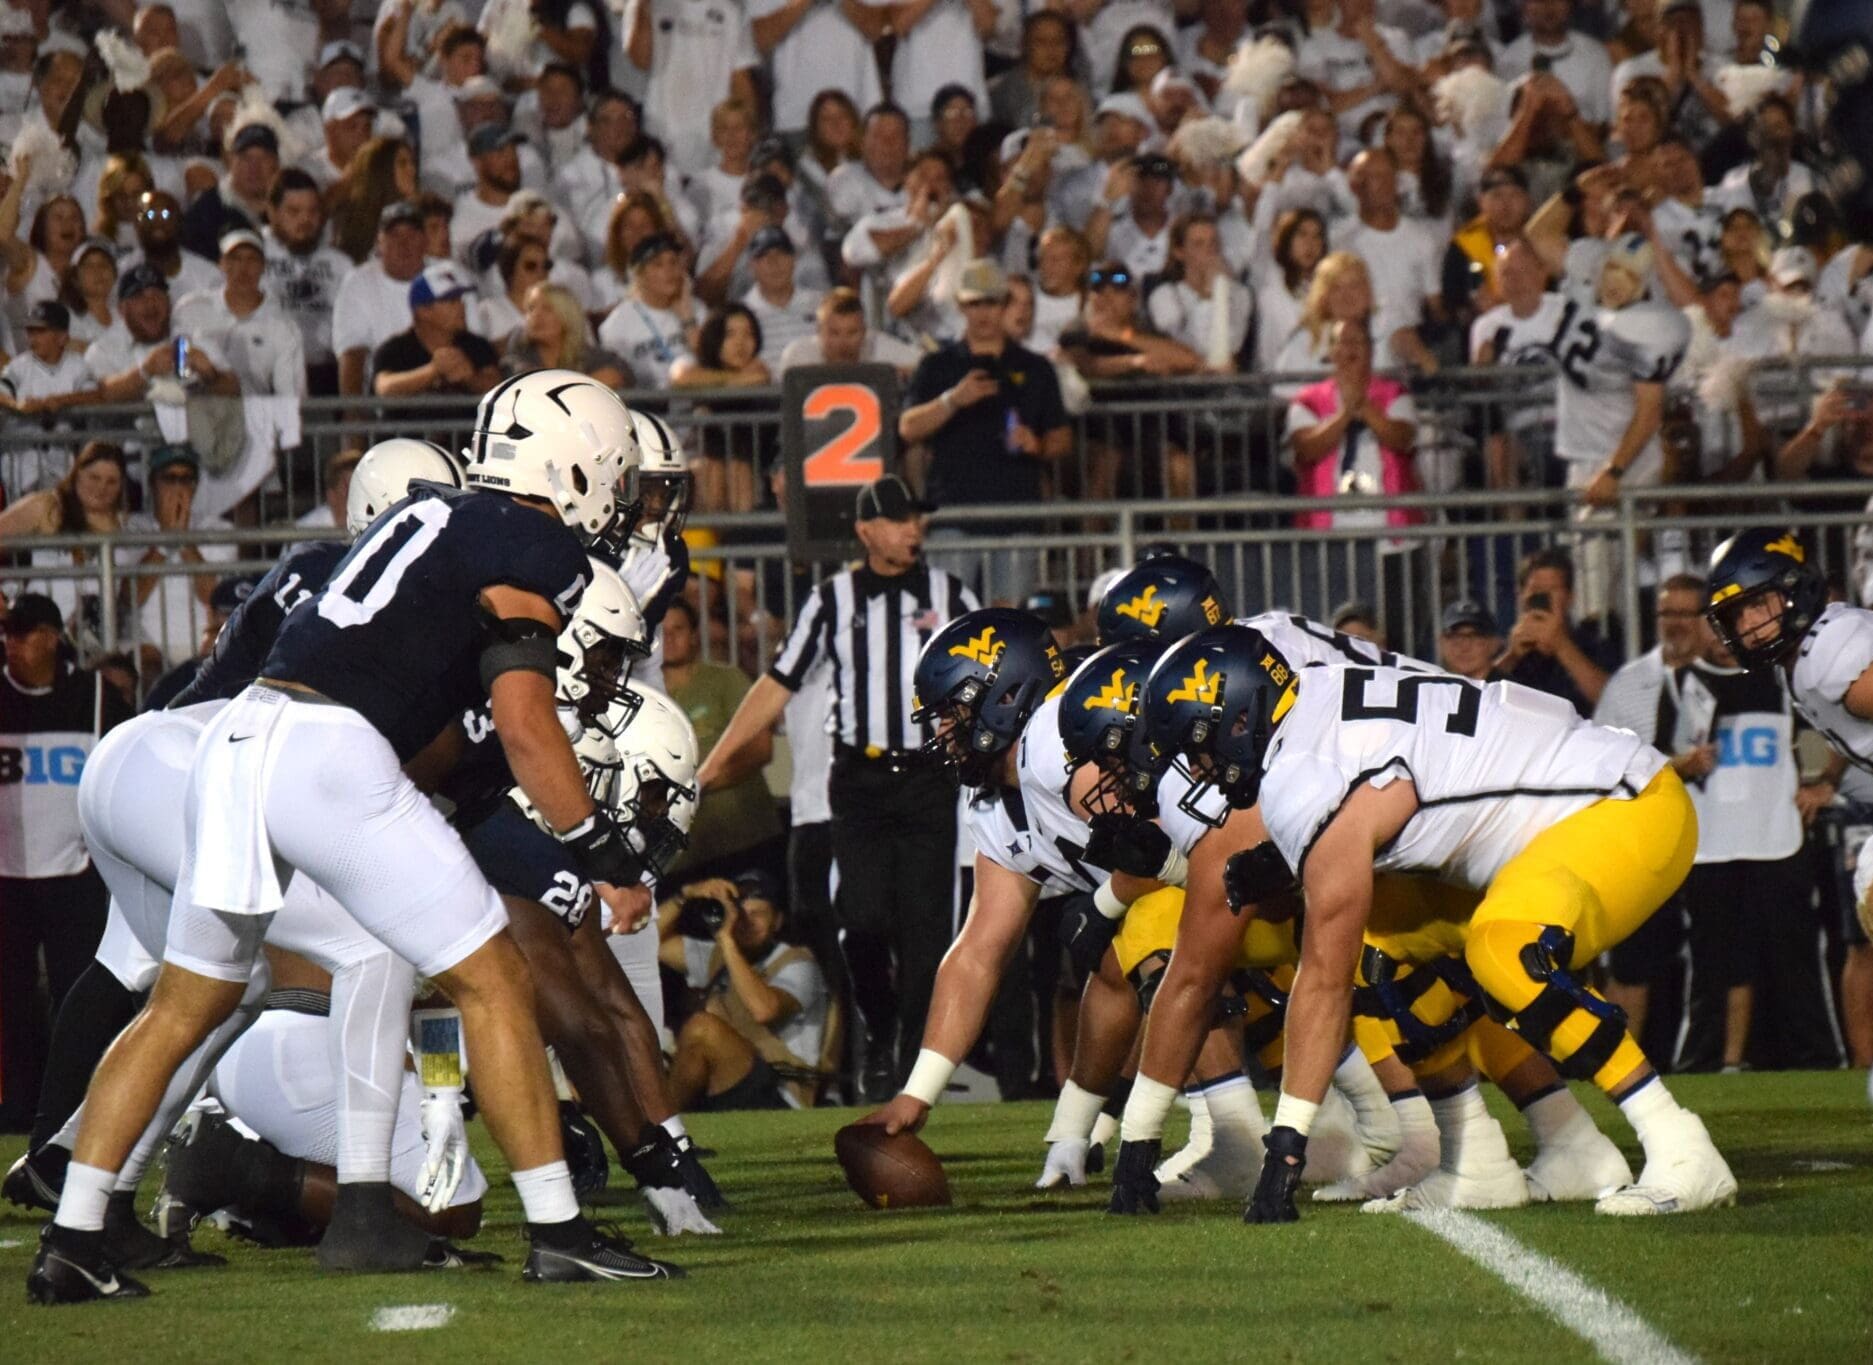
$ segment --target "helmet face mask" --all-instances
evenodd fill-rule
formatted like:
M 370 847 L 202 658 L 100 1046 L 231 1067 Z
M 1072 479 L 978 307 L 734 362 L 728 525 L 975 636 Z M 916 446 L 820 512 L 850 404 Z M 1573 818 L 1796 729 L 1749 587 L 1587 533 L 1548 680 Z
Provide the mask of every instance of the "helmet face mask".
M 1298 681 L 1291 667 L 1258 631 L 1231 624 L 1193 637 L 1168 651 L 1147 681 L 1145 708 L 1148 746 L 1160 770 L 1173 768 L 1191 784 L 1178 803 L 1179 811 L 1212 827 L 1221 826 L 1227 812 L 1209 814 L 1203 808 L 1213 793 L 1221 796 L 1229 809 L 1247 809 L 1258 801 L 1264 761 L 1276 727 L 1297 696 Z
M 922 747 L 922 752 L 939 760 L 945 770 L 959 785 L 978 788 L 990 782 L 995 775 L 996 761 L 1008 746 L 997 743 L 996 735 L 978 726 L 980 703 L 990 688 L 983 680 L 967 677 L 958 684 L 952 694 L 929 706 L 918 705 L 911 716 L 914 723 L 931 725 L 932 734 Z
M 1827 582 L 1797 537 L 1790 532 L 1761 528 L 1742 531 L 1719 547 L 1713 555 L 1710 574 L 1710 597 L 1704 612 L 1710 626 L 1740 666 L 1754 670 L 1771 669 L 1789 660 L 1827 605 Z

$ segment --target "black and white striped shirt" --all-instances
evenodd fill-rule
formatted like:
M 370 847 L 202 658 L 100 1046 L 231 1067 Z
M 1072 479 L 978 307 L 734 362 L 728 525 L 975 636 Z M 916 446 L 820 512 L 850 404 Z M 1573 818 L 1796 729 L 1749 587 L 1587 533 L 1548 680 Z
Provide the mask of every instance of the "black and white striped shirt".
M 898 577 L 885 577 L 862 565 L 822 580 L 807 598 L 793 628 L 770 669 L 770 676 L 792 691 L 798 691 L 817 668 L 830 668 L 832 680 L 832 732 L 838 745 L 876 752 L 917 749 L 928 735 L 911 721 L 914 669 L 925 642 L 952 619 L 979 606 L 975 594 L 945 570 L 923 566 Z

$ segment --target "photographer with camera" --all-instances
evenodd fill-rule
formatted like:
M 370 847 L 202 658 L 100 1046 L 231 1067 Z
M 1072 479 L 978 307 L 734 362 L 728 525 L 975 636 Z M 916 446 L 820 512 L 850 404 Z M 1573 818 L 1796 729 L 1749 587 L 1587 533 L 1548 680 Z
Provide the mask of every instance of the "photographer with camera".
M 1574 565 L 1570 553 L 1557 547 L 1535 551 L 1524 558 L 1518 572 L 1518 616 L 1510 632 L 1507 650 L 1495 661 L 1493 674 L 1568 700 L 1584 718 L 1590 716 L 1620 659 L 1618 647 L 1591 625 L 1570 622 L 1574 585 Z
M 705 1004 L 680 1027 L 670 1081 L 673 1101 L 685 1111 L 811 1107 L 819 1097 L 829 998 L 822 971 L 808 949 L 784 943 L 779 936 L 784 914 L 776 885 L 763 872 L 751 871 L 732 881 L 712 879 L 690 884 L 659 908 L 660 960 L 704 991 Z

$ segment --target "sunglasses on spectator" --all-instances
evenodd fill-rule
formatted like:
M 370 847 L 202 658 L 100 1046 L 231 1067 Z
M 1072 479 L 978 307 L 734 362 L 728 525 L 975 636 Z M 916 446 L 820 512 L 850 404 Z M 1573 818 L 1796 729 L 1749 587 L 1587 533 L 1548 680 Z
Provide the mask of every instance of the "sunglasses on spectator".
M 177 212 L 173 209 L 165 207 L 153 207 L 140 210 L 137 216 L 140 221 L 164 221 L 178 217 Z
M 1093 288 L 1130 288 L 1133 283 L 1133 277 L 1129 272 L 1122 270 L 1108 271 L 1095 269 L 1088 274 L 1088 287 Z

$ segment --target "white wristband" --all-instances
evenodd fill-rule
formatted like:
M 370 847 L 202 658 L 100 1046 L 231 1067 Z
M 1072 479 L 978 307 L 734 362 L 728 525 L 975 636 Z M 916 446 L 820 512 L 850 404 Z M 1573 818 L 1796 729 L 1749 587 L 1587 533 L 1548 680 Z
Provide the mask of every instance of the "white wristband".
M 922 1048 L 902 1092 L 932 1108 L 944 1092 L 956 1067 L 956 1063 L 929 1048 Z
M 1306 1101 L 1283 1091 L 1279 1098 L 1271 1127 L 1289 1127 L 1305 1138 L 1309 1133 L 1320 1106 L 1316 1103 Z
M 1157 880 L 1169 886 L 1181 887 L 1186 884 L 1188 873 L 1188 862 L 1184 852 L 1173 847 L 1157 876 Z
M 1136 1078 L 1121 1119 L 1120 1134 L 1122 1141 L 1140 1141 L 1161 1139 L 1165 1121 L 1178 1092 L 1177 1088 L 1160 1082 L 1141 1073 Z
M 1129 908 L 1127 903 L 1119 899 L 1113 889 L 1112 881 L 1109 876 L 1097 886 L 1093 893 L 1093 902 L 1096 909 L 1109 920 L 1117 921 L 1123 918 Z
M 1105 1102 L 1105 1097 L 1086 1090 L 1069 1079 L 1062 1086 L 1050 1127 L 1044 1138 L 1048 1143 L 1066 1140 L 1088 1140 Z

